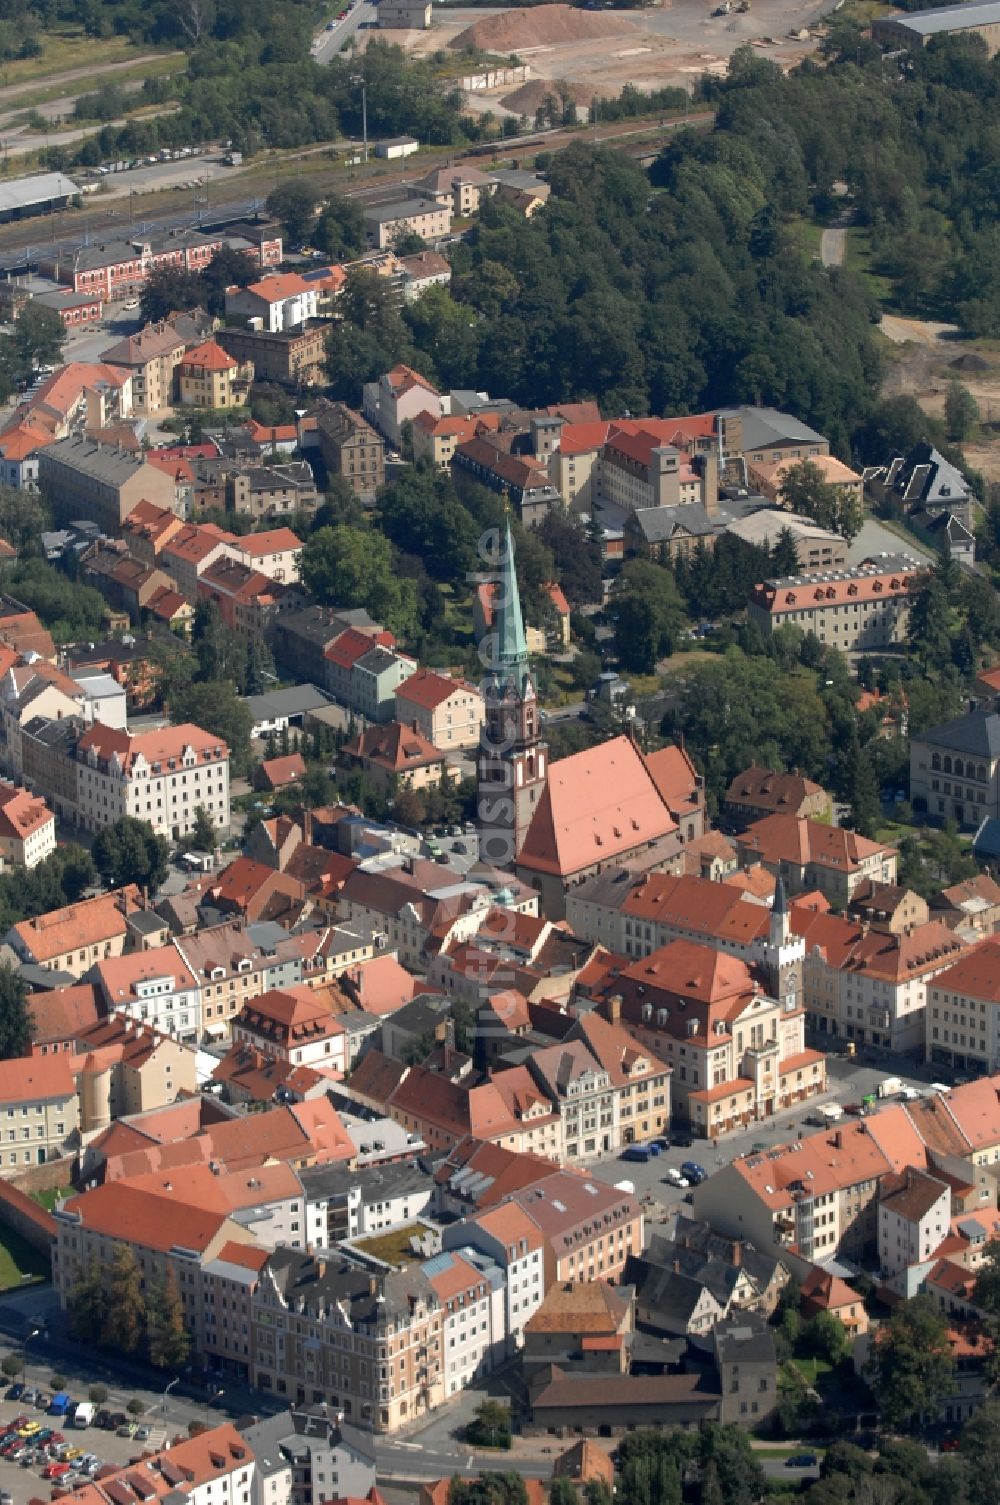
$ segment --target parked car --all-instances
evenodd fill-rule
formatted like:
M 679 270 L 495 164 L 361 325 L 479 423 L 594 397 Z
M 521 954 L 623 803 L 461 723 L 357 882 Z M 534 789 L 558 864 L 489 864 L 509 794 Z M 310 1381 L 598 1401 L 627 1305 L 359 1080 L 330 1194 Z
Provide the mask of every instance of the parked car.
M 685 1148 L 689 1148 L 693 1146 L 693 1138 L 689 1132 L 682 1130 L 672 1131 L 671 1139 L 674 1147 Z
M 103 1430 L 113 1430 L 116 1424 L 113 1419 L 113 1414 L 106 1408 L 102 1408 L 96 1413 L 94 1425 Z
M 689 1183 L 697 1185 L 709 1178 L 706 1170 L 694 1161 L 684 1161 L 681 1166 L 681 1170 L 684 1176 L 688 1178 Z
M 39 1391 L 33 1387 L 27 1387 L 23 1392 L 20 1398 L 25 1405 L 35 1406 L 39 1398 Z
M 785 1466 L 789 1468 L 811 1468 L 817 1466 L 818 1460 L 816 1453 L 807 1452 L 792 1455 L 786 1459 Z
M 960 1447 L 960 1441 L 958 1437 L 950 1436 L 942 1439 L 939 1445 L 939 1451 L 943 1453 L 952 1452 L 957 1452 Z
M 136 1430 L 136 1422 L 127 1421 L 118 1426 L 116 1435 L 123 1438 L 134 1438 Z
M 671 1139 L 665 1136 L 659 1136 L 650 1141 L 650 1143 L 657 1146 L 664 1151 L 671 1149 Z
M 62 1461 L 54 1461 L 46 1466 L 42 1472 L 42 1477 L 46 1479 L 60 1479 L 70 1472 L 70 1465 Z
M 665 1173 L 664 1179 L 673 1186 L 685 1189 L 689 1187 L 690 1183 L 688 1179 L 683 1175 L 681 1171 L 674 1167 L 669 1167 Z
M 6 1396 L 7 1400 L 17 1401 L 22 1399 L 25 1387 L 24 1382 L 15 1382 L 8 1388 Z

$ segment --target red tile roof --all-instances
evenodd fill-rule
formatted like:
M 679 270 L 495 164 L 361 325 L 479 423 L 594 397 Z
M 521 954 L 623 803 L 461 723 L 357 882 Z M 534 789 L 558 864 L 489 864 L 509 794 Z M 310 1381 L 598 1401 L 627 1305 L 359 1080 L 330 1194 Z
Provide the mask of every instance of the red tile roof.
M 133 885 L 17 923 L 13 928 L 26 952 L 37 962 L 44 962 L 65 954 L 126 935 L 126 926 L 121 904 L 130 912 L 139 907 L 139 890 Z
M 916 588 L 917 566 L 887 570 L 873 567 L 838 573 L 839 578 L 793 577 L 773 583 L 766 582 L 755 585 L 752 598 L 755 605 L 767 611 L 774 617 L 816 608 L 826 609 L 839 604 L 851 605 L 865 602 L 904 599 L 909 591 Z
M 58 1100 L 75 1097 L 75 1085 L 68 1052 L 59 1052 L 51 1055 L 18 1058 L 0 1062 L 0 1104 L 14 1104 Z
M 305 777 L 307 770 L 304 758 L 300 752 L 262 761 L 260 765 L 261 771 L 266 781 L 272 789 L 280 789 Z
M 148 767 L 166 774 L 173 759 L 179 772 L 184 770 L 182 760 L 188 750 L 194 752 L 196 764 L 219 762 L 229 757 L 228 745 L 218 737 L 190 723 L 165 727 L 142 733 L 133 733 L 108 727 L 97 721 L 84 733 L 78 743 L 78 754 L 83 762 L 92 749 L 100 762 L 119 766 L 126 777 L 131 775 L 138 761 L 143 760 Z
M 738 838 L 741 851 L 759 856 L 763 861 L 774 863 L 783 862 L 801 866 L 812 864 L 847 873 L 857 872 L 865 859 L 895 855 L 895 849 L 883 843 L 872 841 L 852 831 L 815 820 L 782 814 L 773 814 L 756 821 Z
M 182 373 L 187 369 L 216 372 L 238 370 L 238 362 L 225 351 L 213 340 L 209 340 L 186 352 L 180 364 Z
M 345 744 L 343 751 L 348 756 L 397 774 L 404 774 L 408 769 L 423 768 L 444 762 L 444 754 L 416 728 L 397 721 L 369 727 Z
M 467 682 L 438 673 L 428 668 L 420 668 L 398 687 L 397 697 L 429 710 L 436 709 L 456 693 L 479 695 L 477 688 Z
M 566 876 L 598 864 L 605 865 L 622 855 L 676 831 L 676 826 L 635 744 L 625 735 L 550 764 L 546 783 L 518 858 L 519 867 Z

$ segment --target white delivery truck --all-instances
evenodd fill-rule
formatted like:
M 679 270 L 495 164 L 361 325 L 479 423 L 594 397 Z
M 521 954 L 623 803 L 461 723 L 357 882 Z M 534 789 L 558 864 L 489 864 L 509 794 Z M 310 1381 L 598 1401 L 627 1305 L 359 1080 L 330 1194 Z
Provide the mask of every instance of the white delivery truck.
M 820 1111 L 823 1119 L 826 1123 L 837 1123 L 843 1116 L 843 1108 L 838 1103 L 831 1103 L 823 1106 Z
M 885 1079 L 878 1084 L 877 1091 L 878 1098 L 882 1099 L 899 1096 L 903 1090 L 903 1084 L 900 1078 L 893 1076 Z
M 88 1401 L 78 1404 L 73 1415 L 73 1423 L 74 1427 L 82 1429 L 92 1425 L 96 1409 L 94 1404 Z

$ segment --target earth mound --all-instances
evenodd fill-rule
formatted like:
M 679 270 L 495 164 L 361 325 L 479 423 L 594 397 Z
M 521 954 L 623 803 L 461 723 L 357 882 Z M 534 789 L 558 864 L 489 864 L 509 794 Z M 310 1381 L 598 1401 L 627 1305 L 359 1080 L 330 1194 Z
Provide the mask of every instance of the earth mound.
M 637 29 L 632 21 L 623 16 L 608 12 L 591 12 L 562 4 L 543 4 L 534 7 L 510 9 L 475 22 L 451 40 L 450 46 L 457 50 L 475 48 L 481 51 L 505 54 L 548 45 L 563 45 L 605 37 L 634 34 Z

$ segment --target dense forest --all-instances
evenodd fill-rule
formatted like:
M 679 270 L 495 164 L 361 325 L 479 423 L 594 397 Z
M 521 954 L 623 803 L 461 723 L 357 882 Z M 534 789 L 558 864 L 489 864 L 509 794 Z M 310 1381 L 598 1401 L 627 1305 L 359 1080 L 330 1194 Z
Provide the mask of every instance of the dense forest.
M 794 227 L 804 219 L 828 220 L 837 210 L 836 183 L 847 182 L 859 218 L 903 308 L 956 319 L 972 334 L 1000 332 L 1000 233 L 997 229 L 1000 59 L 988 62 L 979 39 L 942 39 L 910 63 L 903 77 L 848 30 L 831 39 L 829 67 L 808 63 L 787 79 L 747 47 L 736 52 L 728 80 L 710 86 L 718 114 L 714 132 L 682 131 L 648 174 L 615 150 L 578 142 L 545 165 L 554 192 L 546 211 L 526 223 L 504 206 L 487 202 L 472 240 L 454 248 L 451 294 L 436 289 L 399 316 L 370 288 L 357 287 L 344 302 L 345 324 L 331 340 L 330 373 L 335 395 L 357 402 L 361 385 L 393 359 L 409 359 L 445 385 L 477 386 L 530 405 L 595 396 L 609 415 L 694 411 L 737 402 L 774 404 L 813 422 L 843 456 L 872 461 L 911 441 L 925 423 L 906 401 L 877 407 L 881 360 L 872 332 L 877 310 L 867 283 L 849 268 L 826 271 L 800 250 Z

